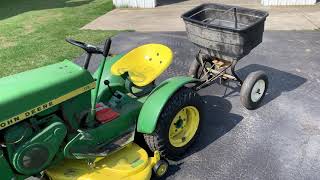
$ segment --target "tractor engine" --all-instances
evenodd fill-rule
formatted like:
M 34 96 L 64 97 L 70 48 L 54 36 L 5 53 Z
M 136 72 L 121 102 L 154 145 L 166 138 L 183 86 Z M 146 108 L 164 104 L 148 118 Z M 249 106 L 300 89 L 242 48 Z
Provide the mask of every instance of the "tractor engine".
M 8 128 L 4 130 L 3 135 L 3 141 L 2 147 L 5 154 L 12 168 L 18 172 L 25 175 L 32 175 L 40 172 L 48 166 L 52 161 L 56 155 L 60 148 L 67 133 L 67 128 L 61 119 L 56 115 L 51 115 L 39 118 L 33 117 Z

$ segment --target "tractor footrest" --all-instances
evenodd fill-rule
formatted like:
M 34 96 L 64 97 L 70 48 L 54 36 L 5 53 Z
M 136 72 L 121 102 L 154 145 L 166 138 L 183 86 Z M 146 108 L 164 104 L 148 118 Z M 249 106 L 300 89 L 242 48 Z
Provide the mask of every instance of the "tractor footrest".
M 119 113 L 115 111 L 111 108 L 107 106 L 102 103 L 98 103 L 96 106 L 96 120 L 103 124 L 104 123 L 110 122 L 111 121 L 115 119 L 120 115 Z

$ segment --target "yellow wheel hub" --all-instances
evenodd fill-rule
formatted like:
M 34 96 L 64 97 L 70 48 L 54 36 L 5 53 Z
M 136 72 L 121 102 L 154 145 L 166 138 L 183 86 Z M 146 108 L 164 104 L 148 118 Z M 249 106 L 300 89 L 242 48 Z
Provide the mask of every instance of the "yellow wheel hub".
M 168 165 L 166 164 L 161 164 L 156 172 L 156 175 L 159 177 L 163 176 L 167 171 L 168 167 Z
M 172 146 L 177 147 L 182 147 L 186 145 L 193 138 L 197 131 L 199 125 L 200 119 L 199 112 L 197 108 L 193 106 L 187 106 L 180 110 L 176 115 L 171 123 L 169 130 L 169 140 Z

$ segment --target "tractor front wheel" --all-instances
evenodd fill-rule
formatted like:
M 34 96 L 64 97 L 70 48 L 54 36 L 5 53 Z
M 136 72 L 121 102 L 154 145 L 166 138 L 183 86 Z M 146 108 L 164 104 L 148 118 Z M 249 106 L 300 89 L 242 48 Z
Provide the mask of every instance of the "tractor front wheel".
M 151 134 L 145 134 L 144 138 L 149 147 L 153 151 L 159 151 L 162 157 L 169 159 L 175 160 L 180 159 L 183 154 L 185 153 L 186 149 L 190 147 L 199 133 L 200 126 L 202 114 L 202 102 L 199 95 L 191 89 L 187 88 L 183 88 L 178 91 L 171 97 L 163 109 L 159 117 L 155 131 Z

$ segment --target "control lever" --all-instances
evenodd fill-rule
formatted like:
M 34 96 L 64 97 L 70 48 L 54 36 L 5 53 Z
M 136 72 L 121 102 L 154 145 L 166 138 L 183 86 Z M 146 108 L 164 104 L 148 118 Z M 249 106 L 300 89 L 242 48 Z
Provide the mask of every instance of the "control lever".
M 102 53 L 104 57 L 107 57 L 109 53 L 112 41 L 110 38 L 108 38 L 105 43 L 103 51 L 103 53 Z
M 92 54 L 87 52 L 85 60 L 84 65 L 83 64 L 84 69 L 88 69 L 89 64 Z
M 104 84 L 108 86 L 109 89 L 113 96 L 117 97 L 119 100 L 121 97 L 121 95 L 115 93 L 111 87 L 110 86 L 110 81 L 109 80 L 105 80 L 104 83 Z

